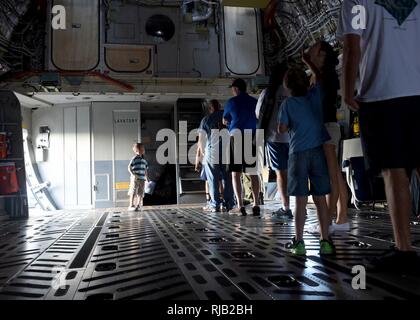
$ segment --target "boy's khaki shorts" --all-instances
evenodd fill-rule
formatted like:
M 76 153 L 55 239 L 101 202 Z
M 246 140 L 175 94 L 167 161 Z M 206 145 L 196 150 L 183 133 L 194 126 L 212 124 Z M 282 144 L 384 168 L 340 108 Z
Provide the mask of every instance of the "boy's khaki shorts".
M 142 197 L 144 197 L 145 185 L 145 181 L 138 178 L 139 177 L 132 176 L 131 178 L 129 190 L 128 195 L 132 195 Z

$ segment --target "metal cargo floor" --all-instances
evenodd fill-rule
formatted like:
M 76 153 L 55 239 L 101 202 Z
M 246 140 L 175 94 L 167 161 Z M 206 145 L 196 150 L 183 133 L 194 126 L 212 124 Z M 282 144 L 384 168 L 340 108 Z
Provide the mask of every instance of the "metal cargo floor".
M 284 245 L 293 237 L 294 221 L 276 218 L 271 213 L 275 208 L 269 205 L 261 218 L 232 216 L 225 214 L 204 214 L 198 208 L 176 208 L 154 209 L 131 213 L 116 209 L 96 211 L 63 211 L 38 214 L 26 221 L 1 221 L 0 226 L 0 299 L 91 299 L 95 300 L 112 299 L 236 299 L 407 299 L 420 297 L 420 278 L 397 276 L 367 272 L 367 290 L 354 290 L 351 285 L 353 276 L 350 271 L 354 265 L 362 264 L 364 259 L 383 253 L 391 244 L 391 228 L 388 214 L 374 212 L 352 213 L 352 229 L 350 233 L 333 236 L 338 251 L 336 257 L 320 259 L 318 252 L 318 238 L 305 232 L 305 240 L 308 252 L 306 258 L 291 257 Z M 413 244 L 420 249 L 420 226 L 418 220 L 412 222 Z M 308 209 L 307 226 L 317 222 L 315 212 Z

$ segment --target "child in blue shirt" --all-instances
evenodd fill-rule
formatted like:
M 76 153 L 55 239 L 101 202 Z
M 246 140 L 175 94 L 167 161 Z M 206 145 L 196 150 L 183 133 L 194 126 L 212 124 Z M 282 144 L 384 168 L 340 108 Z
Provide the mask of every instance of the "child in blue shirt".
M 329 137 L 323 124 L 322 101 L 322 92 L 320 84 L 316 83 L 313 88 L 309 89 L 309 80 L 304 70 L 298 69 L 289 69 L 284 78 L 284 87 L 288 89 L 291 96 L 283 101 L 278 118 L 278 130 L 282 133 L 289 131 L 290 137 L 290 154 L 288 168 L 288 195 L 296 197 L 295 222 L 296 235 L 291 244 L 292 253 L 296 255 L 305 255 L 306 251 L 303 239 L 303 234 L 308 196 L 312 195 L 317 211 L 321 231 L 320 250 L 321 255 L 335 254 L 335 249 L 328 236 L 329 223 L 327 202 L 325 196 L 330 193 L 330 181 L 327 164 L 322 145 Z M 317 74 L 316 67 L 314 71 Z
M 133 145 L 133 151 L 135 155 L 129 163 L 128 170 L 131 176 L 130 181 L 129 193 L 130 199 L 129 211 L 138 211 L 143 204 L 143 200 L 145 191 L 145 181 L 149 181 L 148 174 L 148 162 L 144 159 L 145 149 L 144 145 L 141 143 L 137 143 Z

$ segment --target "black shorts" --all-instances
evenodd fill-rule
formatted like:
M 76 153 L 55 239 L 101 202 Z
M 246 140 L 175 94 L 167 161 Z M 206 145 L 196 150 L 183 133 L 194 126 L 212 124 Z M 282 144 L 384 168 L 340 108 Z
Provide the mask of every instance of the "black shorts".
M 235 144 L 235 140 L 233 136 L 231 136 L 230 141 L 230 153 L 229 164 L 228 168 L 229 172 L 241 172 L 245 173 L 249 171 L 255 171 L 256 165 L 256 161 L 250 161 L 256 158 L 256 153 L 255 136 L 253 136 L 252 144 L 244 139 L 242 139 L 242 144 L 239 143 Z M 251 158 L 249 152 L 252 151 L 252 159 Z M 245 152 L 247 152 L 249 156 L 245 156 Z M 247 145 L 244 144 L 247 143 Z
M 369 169 L 373 170 L 377 170 L 393 168 L 404 168 L 408 170 L 420 167 L 420 96 L 414 96 L 412 97 L 405 97 L 382 101 L 366 103 L 361 103 L 359 113 L 360 125 L 363 150 L 366 157 Z

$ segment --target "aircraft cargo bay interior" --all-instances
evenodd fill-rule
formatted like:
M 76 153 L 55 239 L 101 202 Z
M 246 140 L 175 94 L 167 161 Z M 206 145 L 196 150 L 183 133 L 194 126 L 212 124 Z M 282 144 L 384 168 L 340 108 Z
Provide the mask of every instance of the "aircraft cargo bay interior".
M 309 0 L 1 0 L 0 5 L 0 300 L 193 300 L 197 301 L 324 300 L 410 300 L 420 298 L 420 76 L 420 1 Z

